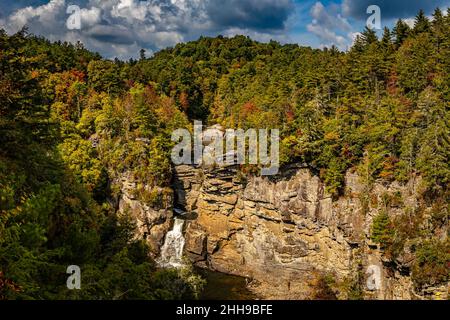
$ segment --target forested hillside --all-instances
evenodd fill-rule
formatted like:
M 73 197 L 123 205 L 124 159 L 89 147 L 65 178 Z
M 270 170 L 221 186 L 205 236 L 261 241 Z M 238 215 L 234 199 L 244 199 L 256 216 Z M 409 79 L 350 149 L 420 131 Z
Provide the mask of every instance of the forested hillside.
M 368 190 L 375 181 L 403 183 L 420 176 L 423 206 L 432 206 L 431 223 L 423 228 L 423 212 L 418 211 L 409 223 L 381 215 L 374 222 L 374 240 L 384 248 L 387 258 L 395 255 L 409 238 L 419 239 L 413 274 L 417 286 L 448 281 L 449 237 L 438 238 L 435 231 L 448 227 L 450 168 L 450 10 L 445 14 L 437 8 L 431 21 L 420 11 L 412 29 L 400 19 L 393 30 L 385 29 L 381 39 L 370 29 L 364 30 L 348 52 L 341 52 L 334 47 L 321 50 L 295 45 L 281 45 L 277 42 L 259 43 L 243 36 L 204 38 L 163 50 L 148 59 L 142 54 L 139 61 L 109 61 L 85 49 L 82 44 L 52 43 L 23 31 L 11 36 L 0 30 L 0 299 L 76 299 L 149 299 L 196 298 L 204 282 L 190 271 L 159 270 L 149 256 L 146 241 L 133 238 L 134 225 L 131 220 L 118 215 L 111 199 L 118 193 L 111 182 L 125 172 L 131 172 L 142 184 L 157 186 L 158 193 L 137 186 L 136 195 L 153 206 L 162 206 L 170 199 L 172 172 L 170 158 L 172 130 L 190 127 L 193 119 L 232 128 L 279 128 L 281 132 L 281 164 L 307 163 L 327 185 L 327 191 L 335 197 L 342 196 L 344 176 L 348 169 L 356 170 L 364 179 Z M 79 264 L 83 271 L 83 290 L 70 291 L 66 287 L 66 266 Z M 251 166 L 242 166 L 242 174 L 254 174 Z
M 158 92 L 172 97 L 179 108 L 185 111 L 190 118 L 207 119 L 211 123 L 219 122 L 227 127 L 254 128 L 282 128 L 282 160 L 286 163 L 293 161 L 303 161 L 317 168 L 333 193 L 337 194 L 342 185 L 343 172 L 354 165 L 368 174 L 368 179 L 405 180 L 419 172 L 426 177 L 428 190 L 435 195 L 442 195 L 449 178 L 448 112 L 450 59 L 448 29 L 450 19 L 437 9 L 432 23 L 420 12 L 416 18 L 416 25 L 412 30 L 401 19 L 392 31 L 385 29 L 381 40 L 371 29 L 364 30 L 348 53 L 339 52 L 336 48 L 320 50 L 276 43 L 261 44 L 244 37 L 226 38 L 203 38 L 196 42 L 178 45 L 174 48 L 157 53 L 154 58 L 138 62 L 132 69 L 137 81 L 142 83 L 155 82 Z
M 114 192 L 108 188 L 108 180 L 125 166 L 132 166 L 137 174 L 150 175 L 159 184 L 168 184 L 169 161 L 164 152 L 168 147 L 164 139 L 164 132 L 172 126 L 184 124 L 185 119 L 168 98 L 157 98 L 151 89 L 136 85 L 127 89 L 125 83 L 126 76 L 120 72 L 124 66 L 105 61 L 78 46 L 59 43 L 55 44 L 27 35 L 24 31 L 12 36 L 0 33 L 0 137 L 0 299 L 169 299 L 196 298 L 203 282 L 189 271 L 157 270 L 155 263 L 148 256 L 148 246 L 144 240 L 134 238 L 134 224 L 130 218 L 117 216 L 114 208 L 106 198 Z M 73 264 L 80 265 L 82 272 L 83 290 L 68 290 L 66 286 L 66 267 Z M 148 154 L 140 145 L 129 142 L 132 135 L 149 135 L 158 131 L 160 135 L 153 140 L 153 148 Z M 97 150 L 88 138 L 96 131 L 102 139 L 102 145 Z M 144 155 L 148 161 L 139 162 L 144 168 L 132 165 Z

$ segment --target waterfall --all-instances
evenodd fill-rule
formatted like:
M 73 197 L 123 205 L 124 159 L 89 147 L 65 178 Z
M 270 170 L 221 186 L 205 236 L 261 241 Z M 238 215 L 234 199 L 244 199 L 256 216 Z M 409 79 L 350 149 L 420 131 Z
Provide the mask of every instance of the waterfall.
M 174 218 L 174 222 L 173 229 L 166 234 L 165 241 L 161 249 L 161 255 L 158 260 L 158 264 L 163 267 L 179 268 L 183 266 L 182 255 L 183 257 L 183 250 L 185 242 L 183 231 L 184 219 Z

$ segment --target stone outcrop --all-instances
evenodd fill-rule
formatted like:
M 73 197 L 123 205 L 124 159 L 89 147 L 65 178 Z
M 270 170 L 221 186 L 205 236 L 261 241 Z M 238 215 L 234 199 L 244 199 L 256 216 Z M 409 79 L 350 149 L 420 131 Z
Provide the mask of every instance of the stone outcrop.
M 243 177 L 235 165 L 218 167 L 204 164 L 200 167 L 187 165 L 175 166 L 173 178 L 173 192 L 163 205 L 156 205 L 144 200 L 137 190 L 153 195 L 163 194 L 165 190 L 150 187 L 135 179 L 131 173 L 125 173 L 110 183 L 118 192 L 112 201 L 119 214 L 130 215 L 137 224 L 136 238 L 145 238 L 149 244 L 154 258 L 158 258 L 165 237 L 173 222 L 173 216 L 182 213 L 185 220 L 185 253 L 195 265 L 222 272 L 246 277 L 251 280 L 249 286 L 260 298 L 291 299 L 308 299 L 313 297 L 315 280 L 319 274 L 330 274 L 340 283 L 349 283 L 359 274 L 359 283 L 364 282 L 364 297 L 371 299 L 419 299 L 430 296 L 444 298 L 448 297 L 448 290 L 446 286 L 425 289 L 420 295 L 415 292 L 409 274 L 414 258 L 407 244 L 403 253 L 396 258 L 396 265 L 393 269 L 377 245 L 371 242 L 370 235 L 373 218 L 385 209 L 391 217 L 416 209 L 419 204 L 417 187 L 420 183 L 418 178 L 405 185 L 376 183 L 369 189 L 355 172 L 348 171 L 345 178 L 345 191 L 339 199 L 333 199 L 325 190 L 324 184 L 306 165 L 294 164 L 281 169 L 278 175 L 266 177 Z M 400 200 L 386 208 L 385 197 Z M 340 298 L 346 298 L 345 289 L 339 289 L 337 293 Z
M 149 244 L 153 258 L 156 258 L 158 255 L 166 234 L 171 227 L 173 214 L 171 204 L 162 208 L 158 208 L 147 203 L 136 195 L 137 183 L 131 174 L 124 173 L 120 178 L 116 180 L 112 183 L 120 189 L 119 195 L 115 201 L 119 215 L 128 215 L 136 222 L 136 238 L 145 238 Z M 142 187 L 148 192 L 154 191 L 160 193 L 163 191 L 158 189 L 154 190 L 150 187 L 145 185 Z M 172 203 L 172 200 L 167 201 Z
M 316 272 L 328 272 L 339 280 L 349 279 L 359 272 L 363 274 L 365 281 L 370 281 L 370 274 L 364 273 L 378 268 L 381 280 L 376 289 L 367 287 L 364 293 L 366 298 L 379 299 L 408 299 L 421 298 L 415 294 L 409 277 L 385 267 L 380 249 L 370 240 L 370 227 L 374 216 L 378 214 L 376 206 L 367 205 L 363 197 L 369 195 L 372 202 L 380 201 L 384 194 L 400 194 L 404 205 L 391 209 L 389 215 L 401 214 L 405 208 L 417 206 L 416 189 L 417 181 L 404 186 L 394 184 L 387 186 L 376 184 L 368 195 L 356 173 L 347 172 L 345 195 L 335 201 L 325 191 L 324 183 L 307 168 L 300 166 L 290 166 L 274 177 L 252 177 L 247 180 L 241 178 L 234 166 L 211 169 L 182 165 L 175 168 L 174 190 L 175 194 L 175 206 L 188 212 L 185 234 L 186 241 L 185 250 L 189 258 L 198 266 L 236 275 L 245 276 L 253 280 L 252 287 L 262 298 L 303 299 L 310 298 L 310 283 Z

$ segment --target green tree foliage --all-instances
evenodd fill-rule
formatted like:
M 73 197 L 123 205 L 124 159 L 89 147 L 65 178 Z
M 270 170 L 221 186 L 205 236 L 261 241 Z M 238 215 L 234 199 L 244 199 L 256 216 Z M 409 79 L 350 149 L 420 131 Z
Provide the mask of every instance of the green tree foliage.
M 450 258 L 450 243 L 448 239 L 441 241 L 436 240 L 424 242 L 417 250 L 416 259 L 412 273 L 412 278 L 416 287 L 420 289 L 427 286 L 436 285 L 443 283 L 447 283 L 450 279 L 450 273 L 448 265 Z
M 342 189 L 345 170 L 368 163 L 371 181 L 378 179 L 398 179 L 404 181 L 419 173 L 430 178 L 440 190 L 446 183 L 436 175 L 438 171 L 445 175 L 446 162 L 444 154 L 434 157 L 438 163 L 432 164 L 431 155 L 422 162 L 418 148 L 425 139 L 424 123 L 420 124 L 419 102 L 422 96 L 432 88 L 441 94 L 438 98 L 441 106 L 446 104 L 448 92 L 447 69 L 449 47 L 444 45 L 448 40 L 448 26 L 444 16 L 437 11 L 435 21 L 431 22 L 420 12 L 417 17 L 415 30 L 411 30 L 405 22 L 400 19 L 392 32 L 386 28 L 380 41 L 373 30 L 366 28 L 348 53 L 344 54 L 332 48 L 321 51 L 292 45 L 281 46 L 277 43 L 259 44 L 245 37 L 223 38 L 205 38 L 161 51 L 151 58 L 134 65 L 136 80 L 154 82 L 156 92 L 171 96 L 178 107 L 192 119 L 207 119 L 212 123 L 220 123 L 228 127 L 252 128 L 275 127 L 282 129 L 281 156 L 282 162 L 303 161 L 318 169 L 328 185 L 328 191 L 337 196 Z M 446 131 L 449 125 L 441 121 L 436 126 Z M 441 119 L 447 119 L 449 111 L 442 109 Z
M 419 33 L 429 32 L 430 30 L 431 25 L 429 20 L 426 16 L 424 11 L 422 10 L 421 9 L 415 18 L 415 22 L 414 26 L 413 31 L 415 34 L 421 34 Z
M 393 30 L 393 32 L 395 36 L 395 43 L 397 47 L 400 47 L 408 36 L 410 34 L 411 30 L 407 23 L 400 19 L 399 19 L 396 24 Z
M 142 135 L 155 140 L 139 157 L 148 157 L 146 164 L 151 169 L 158 168 L 158 172 L 148 171 L 148 179 L 163 184 L 170 180 L 170 166 L 156 165 L 155 161 L 168 160 L 166 143 L 162 143 L 170 128 L 187 123 L 179 110 L 166 100 L 160 103 L 156 96 L 149 97 L 143 92 L 131 92 L 128 99 L 114 98 L 123 88 L 115 76 L 101 73 L 119 70 L 108 61 L 93 60 L 89 53 L 83 56 L 69 55 L 64 58 L 64 54 L 72 52 L 85 53 L 84 49 L 51 43 L 28 35 L 24 31 L 9 37 L 1 30 L 0 37 L 0 291 L 0 299 L 135 299 L 196 298 L 204 283 L 191 270 L 178 272 L 158 270 L 150 257 L 148 245 L 142 240 L 135 240 L 135 225 L 126 218 L 117 217 L 108 200 L 111 196 L 107 185 L 112 174 L 108 160 L 123 161 L 114 157 L 116 149 L 104 151 L 99 145 L 99 137 L 104 138 L 104 145 L 114 144 L 119 148 L 127 148 L 127 142 Z M 66 286 L 66 267 L 73 264 L 81 266 L 83 283 L 81 290 L 68 290 Z M 139 154 L 131 148 L 130 153 Z M 36 52 L 42 54 L 36 58 Z
M 389 216 L 386 212 L 382 212 L 374 218 L 373 221 L 371 233 L 371 238 L 375 243 L 379 243 L 382 249 L 384 249 L 391 245 L 393 240 L 394 232 Z
M 121 69 L 119 65 L 110 61 L 99 60 L 95 61 L 91 61 L 87 67 L 89 82 L 89 86 L 98 92 L 104 92 L 113 94 L 117 94 L 121 92 L 124 87 L 124 80 L 121 74 Z

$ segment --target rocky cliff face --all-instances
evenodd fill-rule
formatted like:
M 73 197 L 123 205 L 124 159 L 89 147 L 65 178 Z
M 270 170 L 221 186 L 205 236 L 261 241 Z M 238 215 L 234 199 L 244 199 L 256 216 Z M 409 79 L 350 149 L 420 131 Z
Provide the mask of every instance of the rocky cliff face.
M 121 177 L 113 181 L 113 185 L 119 189 L 118 195 L 114 202 L 119 215 L 128 215 L 136 222 L 136 238 L 143 238 L 148 241 L 154 259 L 158 255 L 164 239 L 165 235 L 169 230 L 171 226 L 173 213 L 172 208 L 173 198 L 166 199 L 165 204 L 159 205 L 154 205 L 145 201 L 139 197 L 136 191 L 138 182 L 130 173 L 124 173 Z M 164 192 L 158 188 L 155 189 L 144 184 L 141 188 L 148 193 L 153 193 L 157 196 Z
M 359 275 L 362 282 L 375 280 L 371 273 L 380 272 L 378 285 L 365 285 L 363 294 L 366 298 L 383 299 L 408 299 L 421 298 L 413 292 L 412 283 L 408 275 L 384 266 L 382 255 L 376 244 L 370 242 L 370 228 L 373 217 L 378 214 L 380 206 L 367 204 L 365 188 L 356 174 L 349 172 L 346 176 L 346 195 L 335 201 L 325 192 L 324 184 L 304 166 L 290 166 L 275 177 L 253 177 L 246 181 L 240 177 L 235 167 L 218 168 L 209 170 L 183 165 L 175 168 L 175 205 L 188 212 L 185 234 L 186 242 L 185 249 L 188 256 L 196 265 L 227 273 L 252 278 L 252 289 L 263 298 L 300 299 L 310 298 L 313 290 L 311 284 L 318 273 L 332 274 L 338 281 L 345 282 Z M 417 206 L 416 191 L 417 181 L 404 186 L 393 184 L 386 186 L 377 183 L 371 190 L 369 196 L 374 203 L 382 203 L 381 197 L 391 194 L 402 195 L 403 205 L 389 209 L 389 215 L 401 214 L 407 207 Z M 403 257 L 404 265 L 408 266 L 408 256 Z
M 154 258 L 158 258 L 166 234 L 172 226 L 173 211 L 185 211 L 185 254 L 198 266 L 251 279 L 250 287 L 260 298 L 291 299 L 305 299 L 312 298 L 316 289 L 318 275 L 332 275 L 339 283 L 348 285 L 356 280 L 362 284 L 364 298 L 381 299 L 419 299 L 437 294 L 444 298 L 448 296 L 448 287 L 432 288 L 419 294 L 414 291 L 409 272 L 414 256 L 406 249 L 396 260 L 396 265 L 393 269 L 378 246 L 369 240 L 373 218 L 382 210 L 387 210 L 390 216 L 400 215 L 419 206 L 417 187 L 420 181 L 416 180 L 404 185 L 393 183 L 388 185 L 376 184 L 368 190 L 356 173 L 348 172 L 345 181 L 346 188 L 342 197 L 334 200 L 326 193 L 324 183 L 305 166 L 292 165 L 282 170 L 275 177 L 242 177 L 235 166 L 208 168 L 183 165 L 175 167 L 173 185 L 174 195 L 170 194 L 163 204 L 156 205 L 146 200 L 135 190 L 140 190 L 147 194 L 159 195 L 165 192 L 145 185 L 126 172 L 113 181 L 112 185 L 119 190 L 113 202 L 120 214 L 130 215 L 137 224 L 136 236 L 148 240 Z M 385 197 L 402 199 L 399 204 L 385 206 Z M 348 298 L 348 293 L 344 287 L 337 292 L 339 298 Z

